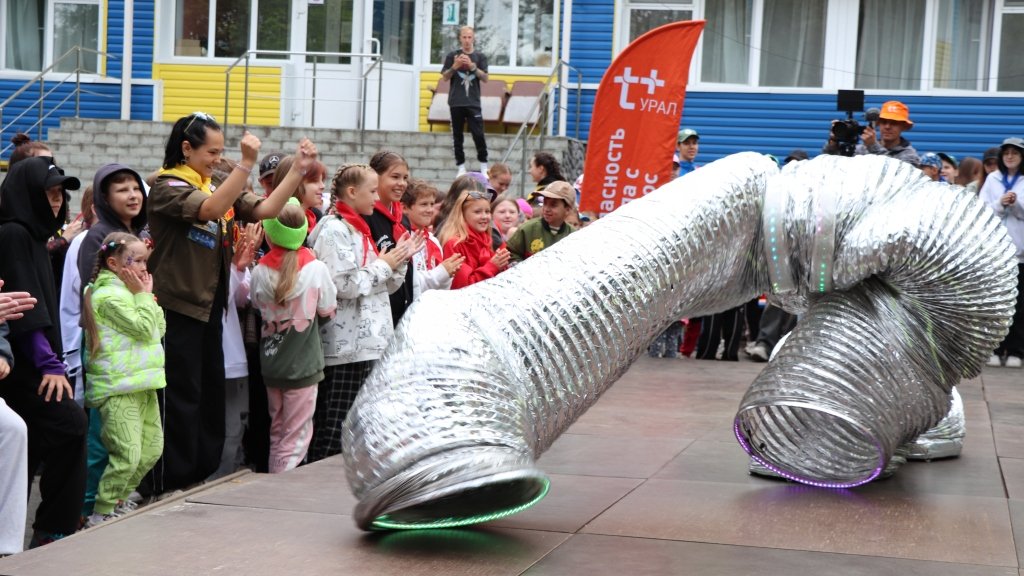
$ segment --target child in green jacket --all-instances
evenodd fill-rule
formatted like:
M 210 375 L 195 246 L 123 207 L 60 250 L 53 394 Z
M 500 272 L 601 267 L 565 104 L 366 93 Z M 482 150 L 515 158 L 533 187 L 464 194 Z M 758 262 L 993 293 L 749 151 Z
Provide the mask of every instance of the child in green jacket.
M 145 266 L 151 250 L 142 240 L 128 233 L 114 232 L 104 238 L 99 250 L 91 282 L 84 290 L 83 321 L 87 349 L 86 370 L 86 406 L 98 409 L 101 419 L 101 441 L 109 453 L 109 462 L 101 477 L 93 513 L 85 524 L 89 527 L 131 511 L 135 507 L 127 498 L 160 457 L 163 449 L 163 435 L 156 391 L 165 387 L 163 347 L 160 340 L 166 329 L 164 317 L 152 294 L 153 281 Z

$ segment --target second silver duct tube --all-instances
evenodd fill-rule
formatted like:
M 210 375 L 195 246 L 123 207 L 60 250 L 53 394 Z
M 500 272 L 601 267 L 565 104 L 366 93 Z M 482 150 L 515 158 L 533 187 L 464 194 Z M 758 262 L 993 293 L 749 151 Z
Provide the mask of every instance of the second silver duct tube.
M 959 188 L 930 181 L 908 164 L 876 157 L 838 158 L 822 157 L 789 170 L 769 181 L 765 203 L 765 235 L 791 257 L 771 268 L 773 297 L 791 312 L 803 314 L 799 324 L 742 400 L 735 422 L 736 437 L 753 458 L 778 474 L 804 483 L 832 487 L 851 487 L 871 481 L 885 471 L 896 449 L 937 424 L 949 412 L 951 388 L 963 378 L 972 378 L 1007 332 L 1016 294 L 1016 264 L 1013 247 L 999 221 L 981 201 Z
M 1012 308 L 1015 267 L 1010 246 L 998 223 L 979 202 L 945 186 L 927 183 L 913 167 L 881 158 L 821 158 L 790 167 L 782 174 L 765 156 L 748 152 L 714 162 L 622 208 L 489 281 L 452 292 L 430 291 L 408 311 L 350 412 L 343 431 L 347 479 L 359 500 L 354 519 L 361 528 L 415 528 L 469 524 L 516 512 L 545 495 L 548 479 L 534 466 L 535 459 L 621 375 L 670 320 L 728 310 L 771 288 L 788 311 L 806 311 L 800 326 L 745 399 L 736 420 L 737 435 L 751 454 L 771 468 L 801 481 L 848 486 L 868 480 L 896 446 L 938 422 L 947 411 L 947 391 L 960 377 L 973 375 L 1003 334 Z M 875 394 L 891 408 L 861 419 L 860 405 L 876 403 L 863 395 Z M 857 363 L 835 358 L 834 341 L 866 357 Z M 893 342 L 919 342 L 891 361 Z M 826 441 L 818 428 L 839 424 L 845 426 Z M 834 458 L 806 458 L 835 448 Z

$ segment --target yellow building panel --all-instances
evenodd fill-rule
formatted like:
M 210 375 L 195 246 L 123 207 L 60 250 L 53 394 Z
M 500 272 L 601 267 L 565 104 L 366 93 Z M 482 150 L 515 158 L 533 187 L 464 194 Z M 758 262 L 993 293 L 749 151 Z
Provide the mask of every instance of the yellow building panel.
M 427 115 L 433 95 L 432 89 L 436 86 L 441 77 L 440 72 L 424 72 L 420 74 L 418 126 L 420 132 L 431 131 L 431 126 L 427 121 Z M 500 74 L 490 74 L 489 82 L 504 81 L 507 87 L 510 91 L 515 81 L 522 80 L 547 82 L 548 76 Z M 498 125 L 485 124 L 485 131 L 490 132 L 502 132 L 504 128 Z M 433 132 L 450 131 L 450 126 L 441 124 L 433 124 Z
M 226 65 L 162 64 L 153 65 L 153 78 L 163 83 L 163 107 L 161 115 L 163 121 L 172 122 L 197 110 L 207 112 L 223 122 L 225 118 L 225 99 Z M 249 67 L 247 119 L 248 125 L 280 125 L 281 82 L 281 69 L 277 67 Z M 236 67 L 231 74 L 230 82 L 228 123 L 242 124 L 245 105 L 245 67 Z

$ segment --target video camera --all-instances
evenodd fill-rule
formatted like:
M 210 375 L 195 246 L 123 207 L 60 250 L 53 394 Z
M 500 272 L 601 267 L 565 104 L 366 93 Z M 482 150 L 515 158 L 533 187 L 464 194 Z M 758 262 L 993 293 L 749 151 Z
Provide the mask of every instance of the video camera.
M 865 113 L 866 125 L 862 126 L 853 116 L 853 112 L 860 112 L 864 110 L 864 90 L 838 90 L 837 95 L 837 110 L 846 112 L 846 119 L 837 120 L 833 122 L 831 131 L 833 139 L 836 143 L 839 155 L 852 157 L 863 131 L 868 127 L 874 127 L 879 117 L 880 110 L 876 108 L 869 108 Z

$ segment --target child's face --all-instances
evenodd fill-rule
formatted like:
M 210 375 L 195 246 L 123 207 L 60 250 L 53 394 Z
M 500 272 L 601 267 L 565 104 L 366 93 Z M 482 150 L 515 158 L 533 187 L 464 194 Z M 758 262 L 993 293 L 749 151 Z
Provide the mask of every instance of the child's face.
M 570 210 L 566 203 L 562 199 L 545 198 L 542 208 L 542 216 L 545 221 L 550 227 L 555 228 L 559 227 L 565 222 Z
M 470 229 L 479 233 L 488 231 L 491 223 L 491 214 L 489 201 L 486 199 L 475 199 L 471 197 L 465 202 L 463 209 L 463 215 L 467 225 Z
M 224 148 L 224 137 L 223 132 L 207 128 L 205 134 L 206 138 L 202 145 L 194 149 L 186 140 L 182 145 L 184 154 L 187 159 L 186 164 L 204 178 L 210 178 L 220 161 Z
M 499 227 L 502 232 L 506 232 L 512 227 L 518 224 L 519 213 L 517 205 L 512 200 L 504 200 L 495 209 L 493 213 L 493 218 L 495 222 Z
M 377 189 L 378 183 L 378 178 L 376 173 L 371 170 L 364 170 L 364 180 L 359 185 L 348 188 L 346 192 L 351 205 L 354 211 L 363 215 L 372 215 L 375 204 L 379 198 Z
M 388 168 L 379 178 L 379 193 L 381 200 L 388 203 L 399 202 L 408 185 L 409 173 L 408 167 L 403 163 L 399 162 Z
M 107 187 L 107 203 L 120 220 L 130 224 L 131 220 L 140 214 L 142 207 L 143 192 L 136 178 L 129 178 L 112 184 Z
M 491 186 L 500 194 L 504 193 L 510 186 L 512 177 L 510 173 L 504 173 L 489 179 Z
M 56 218 L 59 214 L 64 202 L 64 195 L 63 186 L 59 185 L 50 187 L 46 190 L 47 200 Z
M 107 265 L 113 272 L 118 273 L 125 269 L 131 270 L 140 275 L 147 271 L 147 263 L 149 255 L 149 248 L 142 242 L 135 241 L 128 245 L 121 253 L 118 257 L 111 257 L 107 259 Z
M 409 206 L 406 212 L 411 224 L 416 228 L 421 229 L 427 228 L 432 225 L 437 213 L 435 208 L 434 195 L 428 195 L 426 196 L 420 196 L 412 206 Z
M 310 182 L 304 182 L 299 198 L 301 206 L 305 209 L 320 208 L 323 202 L 323 192 L 325 188 L 325 183 L 321 180 Z

